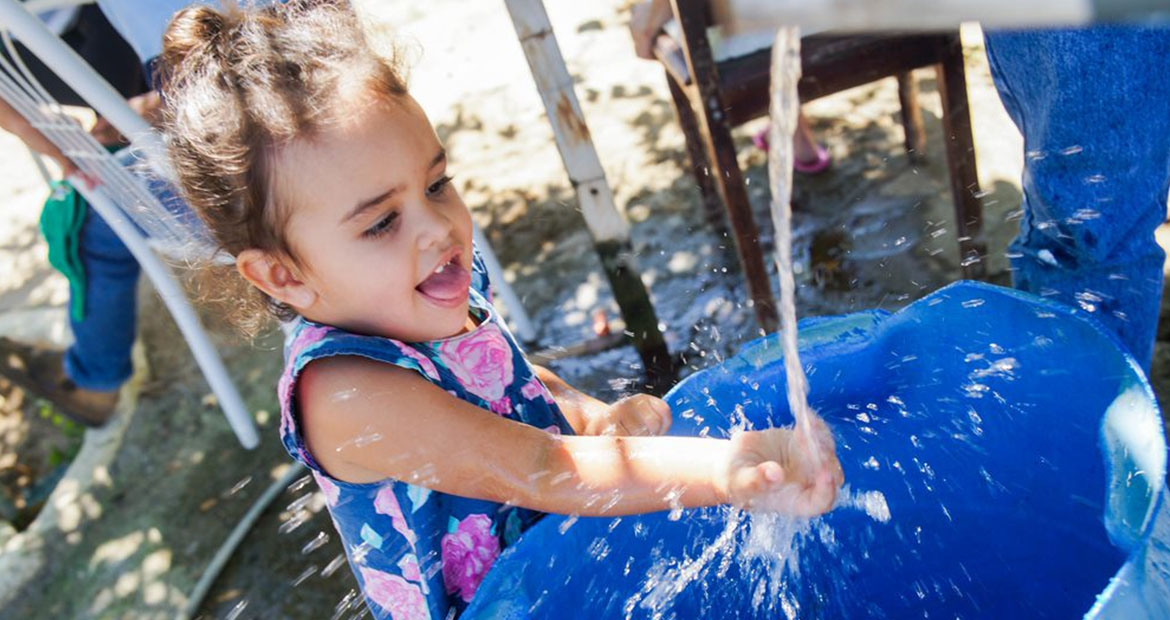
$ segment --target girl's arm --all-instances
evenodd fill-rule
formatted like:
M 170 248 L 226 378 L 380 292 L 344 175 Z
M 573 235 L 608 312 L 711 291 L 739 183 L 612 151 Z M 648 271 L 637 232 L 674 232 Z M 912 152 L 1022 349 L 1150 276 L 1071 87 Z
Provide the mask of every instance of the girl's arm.
M 620 400 L 611 405 L 579 391 L 550 370 L 540 366 L 534 366 L 537 377 L 544 383 L 577 435 L 603 435 L 648 436 L 665 434 L 671 426 L 672 417 L 669 405 L 659 398 L 645 394 L 637 394 Z
M 818 514 L 830 509 L 841 481 L 830 435 L 819 453 L 834 456 L 813 468 L 799 458 L 803 450 L 786 428 L 744 433 L 731 440 L 675 437 L 561 436 L 501 417 L 455 397 L 408 370 L 360 358 L 338 357 L 315 361 L 306 368 L 297 389 L 304 434 L 313 456 L 333 477 L 359 483 L 394 478 L 451 494 L 502 502 L 547 512 L 588 515 L 621 515 L 729 503 L 802 515 Z

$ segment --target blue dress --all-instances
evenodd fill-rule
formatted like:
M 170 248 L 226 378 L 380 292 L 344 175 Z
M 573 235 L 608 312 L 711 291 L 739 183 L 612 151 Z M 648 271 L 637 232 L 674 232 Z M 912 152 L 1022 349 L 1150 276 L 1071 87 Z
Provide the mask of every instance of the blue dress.
M 377 618 L 442 620 L 462 612 L 503 548 L 511 544 L 544 513 L 446 494 L 393 479 L 359 485 L 333 478 L 313 459 L 301 433 L 295 386 L 302 371 L 313 360 L 336 355 L 360 356 L 409 369 L 461 399 L 516 421 L 557 433 L 572 434 L 572 429 L 490 304 L 486 272 L 477 255 L 469 304 L 480 325 L 470 332 L 439 341 L 412 343 L 353 333 L 301 319 L 296 322 L 286 344 L 286 364 L 279 386 L 282 442 L 292 456 L 309 467 L 326 498 L 330 514 L 373 615 Z

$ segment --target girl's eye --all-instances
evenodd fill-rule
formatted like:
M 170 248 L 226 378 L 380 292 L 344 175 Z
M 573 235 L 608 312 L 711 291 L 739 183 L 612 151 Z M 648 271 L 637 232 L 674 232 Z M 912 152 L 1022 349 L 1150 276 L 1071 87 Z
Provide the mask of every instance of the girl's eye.
M 363 232 L 363 236 L 367 238 L 377 238 L 393 230 L 398 219 L 398 213 L 395 211 L 387 214 L 381 218 L 370 228 Z
M 450 188 L 453 177 L 445 175 L 427 188 L 428 195 L 435 197 L 442 195 L 446 190 Z

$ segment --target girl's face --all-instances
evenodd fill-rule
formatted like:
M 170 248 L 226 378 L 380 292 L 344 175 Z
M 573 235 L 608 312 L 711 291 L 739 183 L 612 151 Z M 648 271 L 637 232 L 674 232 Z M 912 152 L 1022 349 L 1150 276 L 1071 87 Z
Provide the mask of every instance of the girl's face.
M 279 152 L 276 164 L 281 173 L 276 191 L 292 209 L 285 234 L 302 267 L 293 271 L 312 294 L 310 304 L 296 308 L 305 318 L 357 332 L 416 342 L 450 337 L 470 327 L 468 294 L 472 261 L 472 225 L 469 212 L 448 177 L 446 154 L 424 112 L 408 95 L 389 103 L 357 104 L 353 115 L 310 140 L 300 140 Z

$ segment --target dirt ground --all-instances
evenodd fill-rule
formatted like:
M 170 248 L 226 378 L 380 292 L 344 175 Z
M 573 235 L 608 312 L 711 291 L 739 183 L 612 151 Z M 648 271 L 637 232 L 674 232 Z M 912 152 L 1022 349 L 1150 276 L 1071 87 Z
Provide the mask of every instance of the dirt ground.
M 0 519 L 16 526 L 0 536 L 0 618 L 172 618 L 188 604 L 191 591 L 228 532 L 262 493 L 291 463 L 277 441 L 276 379 L 280 369 L 280 334 L 275 330 L 248 344 L 209 312 L 203 317 L 260 427 L 262 444 L 252 452 L 239 448 L 166 309 L 147 283 L 141 287 L 141 370 L 118 421 L 85 439 L 17 390 L 0 383 Z M 594 309 L 618 316 L 553 143 L 542 107 L 503 3 L 427 2 L 365 0 L 357 4 L 412 58 L 412 88 L 448 147 L 456 181 L 538 329 L 538 347 L 564 346 L 587 338 Z M 547 0 L 547 8 L 619 208 L 630 221 L 636 258 L 673 352 L 689 351 L 687 372 L 718 362 L 758 334 L 730 242 L 706 225 L 664 79 L 654 66 L 634 58 L 625 25 L 629 15 L 622 0 L 589 3 Z M 940 134 L 937 91 L 933 72 L 919 71 L 929 142 L 927 164 L 913 166 L 901 147 L 896 84 L 890 79 L 810 103 L 804 109 L 836 160 L 829 174 L 797 179 L 797 251 L 805 266 L 797 308 L 804 317 L 869 308 L 895 309 L 959 277 L 952 211 Z M 260 518 L 198 609 L 197 618 L 345 618 L 361 616 L 362 606 L 316 487 L 303 478 L 284 491 Z M 63 345 L 67 339 L 64 281 L 49 269 L 35 223 L 45 188 L 18 142 L 0 135 L 0 330 L 2 335 Z M 969 90 L 984 203 L 989 280 L 1008 283 L 1004 250 L 1018 224 L 1022 147 L 991 86 L 978 28 L 964 28 Z M 606 399 L 627 393 L 639 371 L 638 356 L 628 347 L 552 365 L 567 379 Z M 749 143 L 759 121 L 736 133 L 768 250 L 766 157 Z M 35 534 L 24 530 L 73 455 L 91 465 L 50 499 Z M 1170 393 L 1169 322 L 1162 328 L 1152 379 L 1161 398 Z M 833 267 L 816 282 L 808 274 L 819 261 Z

